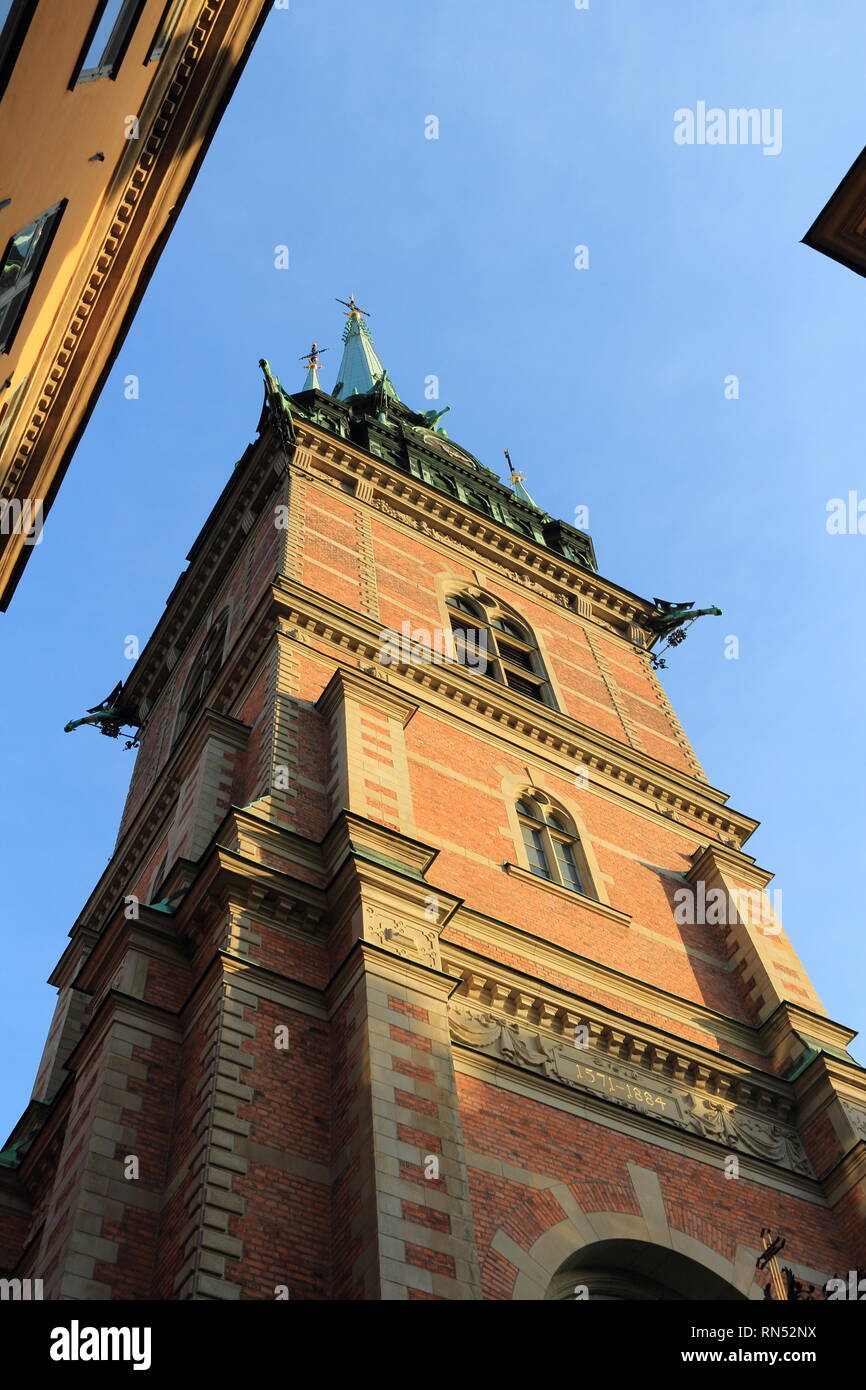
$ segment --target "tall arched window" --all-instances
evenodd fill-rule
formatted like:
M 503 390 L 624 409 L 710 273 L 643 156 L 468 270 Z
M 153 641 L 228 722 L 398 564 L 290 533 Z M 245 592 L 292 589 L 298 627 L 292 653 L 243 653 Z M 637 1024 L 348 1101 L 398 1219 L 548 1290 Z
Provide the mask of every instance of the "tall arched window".
M 176 739 L 189 722 L 196 709 L 221 668 L 228 622 L 228 608 L 219 615 L 210 627 L 191 666 L 182 691 L 175 734 Z
M 585 896 L 596 897 L 577 831 L 567 814 L 536 792 L 527 791 L 517 800 L 516 807 L 529 869 L 534 874 Z
M 519 693 L 554 707 L 555 702 L 535 640 L 529 628 L 502 609 L 494 599 L 479 600 L 458 594 L 448 597 L 447 604 L 457 660 L 493 680 Z

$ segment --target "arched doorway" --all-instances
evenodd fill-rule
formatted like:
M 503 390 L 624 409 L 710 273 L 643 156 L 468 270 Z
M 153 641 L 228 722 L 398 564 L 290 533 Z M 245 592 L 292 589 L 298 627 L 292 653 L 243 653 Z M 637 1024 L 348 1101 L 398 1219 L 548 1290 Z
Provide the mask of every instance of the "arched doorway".
M 708 1267 L 672 1249 L 637 1239 L 606 1239 L 585 1245 L 563 1262 L 552 1277 L 544 1299 L 558 1301 L 610 1301 L 678 1300 L 740 1301 L 746 1297 L 732 1284 Z

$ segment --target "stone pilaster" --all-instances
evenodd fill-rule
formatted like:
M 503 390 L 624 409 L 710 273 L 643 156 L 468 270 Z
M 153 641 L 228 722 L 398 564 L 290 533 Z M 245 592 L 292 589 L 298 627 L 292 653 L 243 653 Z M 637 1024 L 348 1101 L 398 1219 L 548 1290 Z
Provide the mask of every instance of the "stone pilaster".
M 415 826 L 403 729 L 417 706 L 410 699 L 389 687 L 379 668 L 362 673 L 339 667 L 316 705 L 329 727 L 331 774 L 329 793 L 333 815 L 344 809 L 396 827 L 411 835 Z
M 183 1231 L 183 1262 L 173 1282 L 178 1299 L 232 1301 L 241 1298 L 241 1282 L 233 1277 L 243 1255 L 243 1242 L 229 1233 L 231 1216 L 244 1214 L 244 1200 L 231 1190 L 235 1176 L 247 1174 L 248 1160 L 239 1152 L 243 1141 L 249 1137 L 250 1123 L 238 1116 L 239 1102 L 252 1100 L 253 1090 L 246 1082 L 254 1060 L 244 1045 L 255 1029 L 244 1018 L 245 1009 L 256 1004 L 255 998 L 221 976 L 213 980 L 202 1004 L 200 1017 L 205 1046 L 196 1060 L 203 1070 L 197 1089 L 199 1106 L 192 1122 L 195 1136 L 189 1167 L 189 1181 L 184 1194 L 189 1219 Z
M 343 1208 L 352 1213 L 349 1248 L 354 1252 L 348 1296 L 392 1300 L 432 1297 L 453 1300 L 480 1299 L 480 1279 L 469 1201 L 467 1170 L 451 1052 L 447 1002 L 456 982 L 440 968 L 439 934 L 458 902 L 440 893 L 434 902 L 418 870 L 419 845 L 407 842 L 404 870 L 400 871 L 402 836 L 378 845 L 375 860 L 364 857 L 363 826 L 351 826 L 356 854 L 345 861 L 332 887 L 335 938 L 352 942 L 332 985 L 331 1011 L 343 1041 L 343 1079 L 352 1113 L 338 1161 Z

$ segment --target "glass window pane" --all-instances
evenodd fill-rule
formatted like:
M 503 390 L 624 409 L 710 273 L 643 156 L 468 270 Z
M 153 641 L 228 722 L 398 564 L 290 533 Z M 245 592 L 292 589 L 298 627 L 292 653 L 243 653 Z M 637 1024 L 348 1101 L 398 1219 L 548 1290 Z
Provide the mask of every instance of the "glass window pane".
M 524 631 L 514 622 L 506 618 L 500 617 L 496 617 L 492 619 L 492 625 L 501 631 L 509 634 L 517 638 L 522 641 L 528 642 L 528 639 Z
M 581 893 L 585 892 L 572 846 L 570 842 L 554 838 L 553 843 L 558 867 L 563 884 Z
M 521 826 L 529 866 L 532 872 L 547 879 L 551 879 L 551 872 L 541 832 L 533 827 L 526 825 Z
M 87 49 L 82 66 L 82 72 L 94 70 L 102 66 L 102 61 L 114 28 L 124 4 L 124 0 L 109 0 L 104 8 L 95 32 Z
M 40 266 L 47 252 L 51 237 L 60 215 L 61 207 L 55 207 L 34 220 L 11 238 L 4 249 L 0 266 L 0 351 L 7 351 L 17 327 L 20 322 Z
M 450 596 L 447 601 L 448 605 L 461 611 L 467 613 L 476 618 L 480 615 L 474 605 L 467 599 L 462 596 Z
M 89 43 L 77 76 L 77 80 L 102 76 L 111 76 L 117 68 L 142 9 L 144 0 L 108 0 L 101 12 L 96 29 Z

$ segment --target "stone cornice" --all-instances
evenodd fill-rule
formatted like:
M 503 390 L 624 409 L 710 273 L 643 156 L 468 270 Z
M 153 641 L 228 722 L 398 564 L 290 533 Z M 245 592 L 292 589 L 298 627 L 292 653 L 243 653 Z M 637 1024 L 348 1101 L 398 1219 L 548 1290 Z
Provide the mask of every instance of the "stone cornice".
M 336 707 L 345 699 L 351 697 L 379 709 L 388 716 L 397 718 L 404 727 L 417 708 L 417 703 L 406 694 L 381 680 L 381 668 L 366 672 L 343 666 L 338 666 L 328 684 L 316 702 L 316 708 L 325 719 L 332 718 Z M 370 674 L 374 676 L 373 682 L 369 678 Z
M 106 992 L 89 1020 L 85 1031 L 63 1064 L 69 1072 L 75 1073 L 81 1068 L 113 1023 L 120 1022 L 143 1031 L 178 1042 L 182 1041 L 182 1031 L 178 1014 L 164 1007 L 127 994 L 117 989 L 111 989 Z
M 574 980 L 576 989 L 583 984 L 671 1020 L 674 1025 L 681 1024 L 700 1030 L 724 1043 L 757 1054 L 762 1052 L 761 1036 L 756 1029 L 693 1001 L 671 993 L 551 942 L 546 941 L 536 935 L 463 906 L 448 925 L 455 930 L 464 932 L 484 945 L 522 957 Z M 491 959 L 479 952 L 445 937 L 441 945 L 443 962 L 453 974 L 462 977 L 466 970 L 484 972 L 491 968 Z M 497 964 L 497 969 L 515 982 L 531 977 L 512 968 Z M 534 977 L 533 984 L 544 989 L 556 989 L 541 977 Z M 633 1020 L 636 1027 L 644 1029 L 650 1026 Z
M 768 1052 L 774 1051 L 788 1034 L 792 1033 L 812 1038 L 826 1046 L 846 1050 L 850 1042 L 858 1036 L 857 1032 L 828 1018 L 791 1001 L 783 1001 L 775 1011 L 762 1023 L 759 1032 L 763 1044 Z M 858 1065 L 851 1059 L 851 1066 Z
M 717 1098 L 728 1100 L 786 1122 L 790 1120 L 798 1102 L 789 1082 L 659 1027 L 637 1021 L 597 1003 L 499 965 L 471 968 L 458 960 L 450 943 L 442 942 L 443 969 L 461 979 L 452 996 L 453 1003 L 499 1016 L 521 1028 L 540 1032 L 551 1038 L 573 1043 L 575 1027 L 584 1025 L 599 1066 L 604 1057 L 638 1066 L 659 1077 L 666 1077 Z
M 714 843 L 703 848 L 683 876 L 685 881 L 693 885 L 704 880 L 705 876 L 710 875 L 715 867 L 723 867 L 733 874 L 742 883 L 758 888 L 764 888 L 774 878 L 772 872 L 760 868 L 753 859 L 726 845 Z
M 420 879 L 438 856 L 438 850 L 389 827 L 344 809 L 328 830 L 322 842 L 323 863 L 329 877 L 333 875 L 348 855 L 355 853 L 371 853 L 384 862 L 389 861 L 403 872 Z
M 160 912 L 154 912 L 145 906 L 140 906 L 138 920 L 128 919 L 119 911 L 106 925 L 114 929 L 103 931 L 73 980 L 74 988 L 91 995 L 97 995 L 104 981 L 112 978 L 113 974 L 122 964 L 128 950 L 133 949 L 150 958 L 185 962 L 186 955 L 172 918 Z
M 453 988 L 454 980 L 440 970 L 420 962 L 396 956 L 390 951 L 370 941 L 358 939 L 342 960 L 327 985 L 325 991 L 329 1014 L 332 1018 L 350 992 L 366 975 L 383 973 L 393 978 L 395 970 L 399 970 L 399 976 L 414 988 L 439 999 L 447 997 Z
M 578 1093 L 582 1103 L 612 1105 L 634 1113 L 656 1125 L 688 1132 L 807 1178 L 815 1177 L 796 1127 L 796 1099 L 790 1085 L 731 1058 L 724 1058 L 656 1029 L 628 1022 L 606 1009 L 562 995 L 562 991 L 527 989 L 525 981 L 513 984 L 498 972 L 467 974 L 451 998 L 449 1009 L 453 1041 Z

